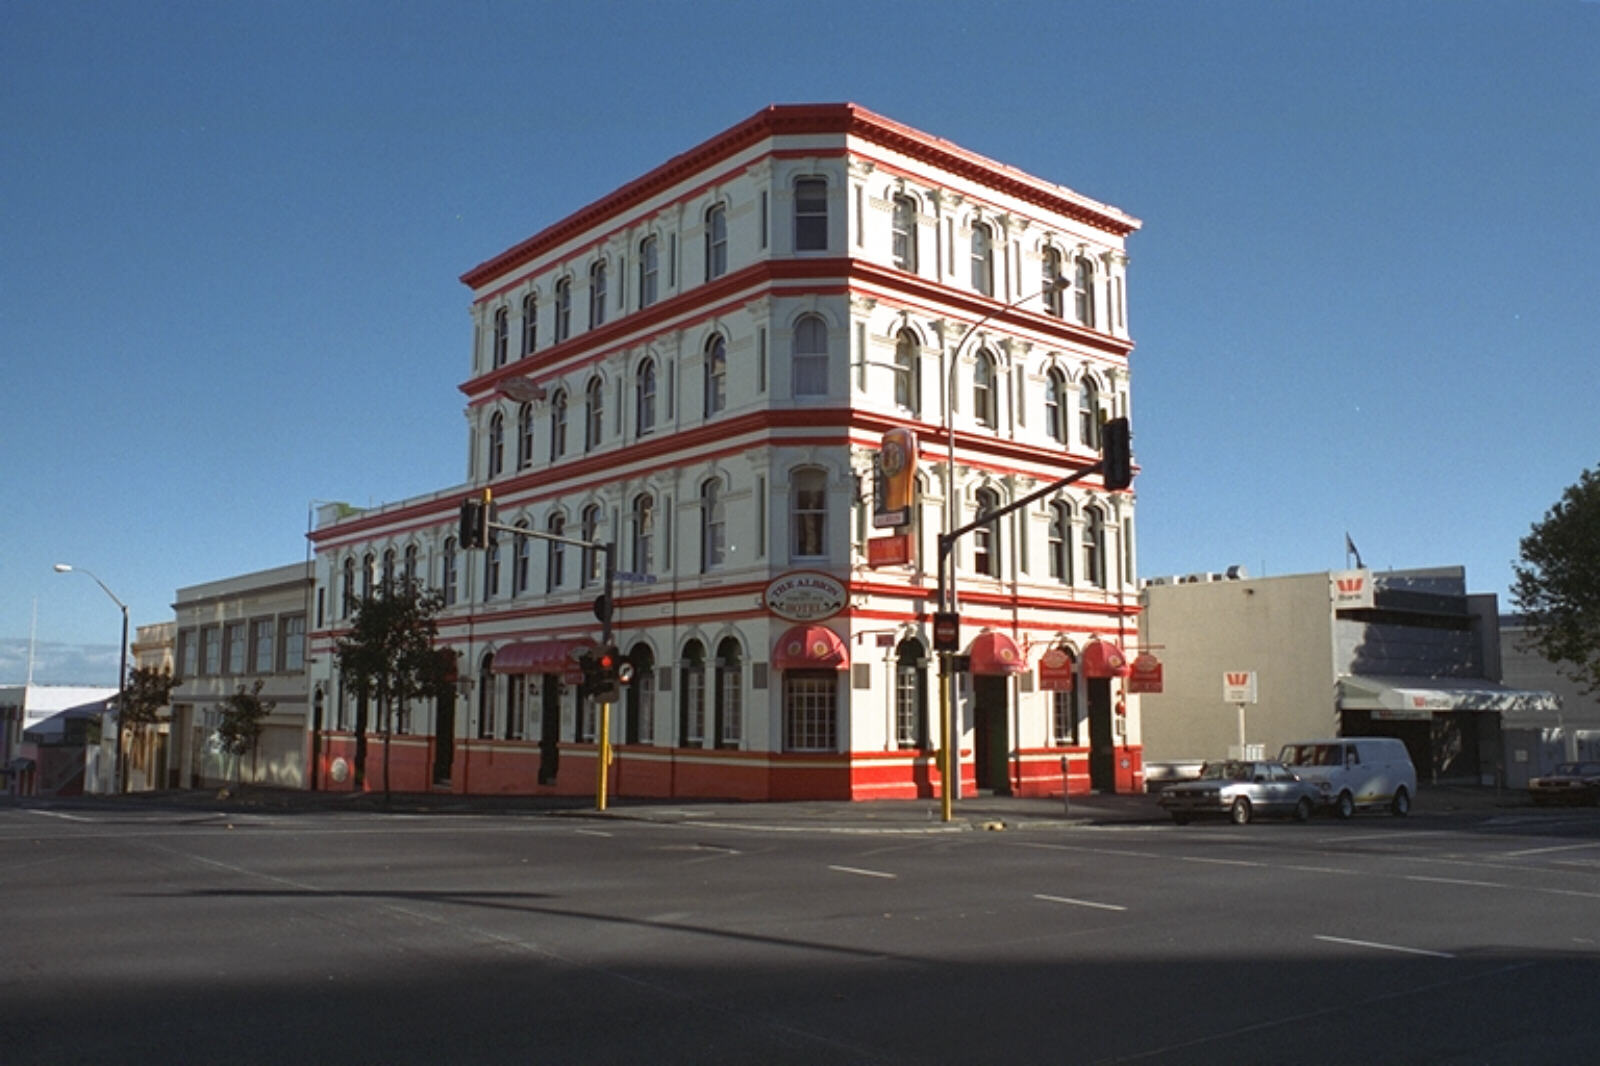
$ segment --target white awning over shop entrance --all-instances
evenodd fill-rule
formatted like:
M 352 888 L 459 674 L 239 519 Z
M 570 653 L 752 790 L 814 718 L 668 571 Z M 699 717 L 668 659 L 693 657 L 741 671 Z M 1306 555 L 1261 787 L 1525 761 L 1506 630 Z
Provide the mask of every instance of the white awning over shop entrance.
M 1459 678 L 1381 677 L 1351 674 L 1338 680 L 1338 705 L 1340 710 L 1369 710 L 1375 719 L 1428 719 L 1436 711 L 1478 711 L 1502 713 L 1516 711 L 1552 711 L 1560 708 L 1559 696 L 1547 691 L 1511 689 L 1488 680 Z

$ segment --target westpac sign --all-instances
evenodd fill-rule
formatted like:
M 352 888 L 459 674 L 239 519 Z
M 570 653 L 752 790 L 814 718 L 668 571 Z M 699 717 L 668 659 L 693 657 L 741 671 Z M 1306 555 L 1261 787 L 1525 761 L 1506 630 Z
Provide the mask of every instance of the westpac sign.
M 1358 570 L 1336 571 L 1330 573 L 1330 597 L 1335 610 L 1350 609 L 1371 608 L 1375 606 L 1374 593 L 1374 584 L 1370 570 Z

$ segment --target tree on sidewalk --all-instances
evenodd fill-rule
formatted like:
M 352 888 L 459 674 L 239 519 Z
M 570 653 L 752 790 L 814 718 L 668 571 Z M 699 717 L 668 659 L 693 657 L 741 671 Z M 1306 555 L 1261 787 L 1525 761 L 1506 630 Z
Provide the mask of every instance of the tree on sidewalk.
M 123 725 L 131 734 L 130 748 L 142 748 L 148 728 L 158 723 L 160 711 L 170 704 L 172 691 L 181 683 L 181 679 L 174 675 L 170 667 L 137 667 L 130 670 L 122 695 L 121 717 Z M 125 751 L 121 757 L 128 758 Z
M 1521 559 L 1513 564 L 1515 579 L 1511 591 L 1518 608 L 1526 613 L 1532 646 L 1587 692 L 1600 692 L 1600 468 L 1582 471 L 1578 482 L 1565 490 L 1562 497 L 1520 543 Z
M 236 783 L 242 787 L 242 756 L 248 752 L 252 755 L 252 777 L 255 770 L 254 760 L 258 743 L 265 726 L 265 721 L 275 707 L 275 701 L 261 699 L 260 694 L 265 682 L 258 678 L 248 690 L 242 683 L 233 695 L 223 701 L 220 708 L 221 720 L 217 731 L 224 750 L 234 755 L 236 762 Z
M 356 695 L 359 707 L 372 703 L 381 715 L 384 743 L 384 792 L 387 800 L 390 788 L 390 745 L 395 713 L 409 707 L 414 700 L 427 697 L 454 698 L 454 656 L 434 646 L 438 630 L 436 616 L 443 604 L 439 593 L 424 590 L 419 581 L 413 580 L 381 588 L 376 594 L 362 598 L 356 606 L 350 630 L 336 642 L 335 660 L 345 685 Z M 355 775 L 358 786 L 365 781 L 365 748 L 361 734 L 363 723 L 358 722 Z

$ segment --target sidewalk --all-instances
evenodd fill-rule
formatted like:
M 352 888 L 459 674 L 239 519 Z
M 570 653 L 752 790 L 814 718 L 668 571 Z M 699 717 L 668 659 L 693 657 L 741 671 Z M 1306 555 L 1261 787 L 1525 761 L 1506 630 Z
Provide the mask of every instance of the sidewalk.
M 953 800 L 952 821 L 944 822 L 939 798 L 910 800 L 757 802 L 611 798 L 606 812 L 596 810 L 593 797 L 507 796 L 395 793 L 386 801 L 382 793 L 317 792 L 249 786 L 240 795 L 224 790 L 169 790 L 109 796 L 0 800 L 13 805 L 94 809 L 171 808 L 233 812 L 315 813 L 343 811 L 438 814 L 502 814 L 624 820 L 789 831 L 852 833 L 923 833 L 1060 829 L 1070 827 L 1163 824 L 1169 821 L 1153 794 L 1092 794 L 1063 800 L 984 795 Z M 1533 809 L 1523 792 L 1482 787 L 1423 785 L 1416 799 L 1413 816 Z

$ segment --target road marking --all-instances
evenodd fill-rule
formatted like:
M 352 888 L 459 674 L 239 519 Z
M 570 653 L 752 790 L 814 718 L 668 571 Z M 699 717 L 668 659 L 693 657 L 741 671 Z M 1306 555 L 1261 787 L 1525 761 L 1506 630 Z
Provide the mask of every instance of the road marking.
M 1180 856 L 1181 861 L 1222 865 L 1250 867 L 1262 867 L 1269 864 L 1254 861 L 1238 860 L 1196 856 Z
M 1286 865 L 1282 868 L 1299 872 L 1307 872 L 1323 874 L 1334 874 L 1358 876 L 1360 872 L 1352 870 L 1319 866 L 1297 865 Z
M 1501 883 L 1474 880 L 1434 877 L 1419 875 L 1405 875 L 1404 879 L 1408 881 L 1466 886 L 1472 887 L 1507 888 L 1511 886 Z
M 90 823 L 94 821 L 93 819 L 58 811 L 37 809 L 30 809 L 31 813 L 77 822 Z
M 889 879 L 896 879 L 898 875 L 891 873 L 839 865 L 829 865 L 828 869 L 838 872 L 870 877 Z
M 1417 830 L 1415 831 L 1399 831 L 1320 837 L 1315 841 L 1320 844 L 1370 841 L 1375 840 L 1387 840 L 1418 836 L 1432 836 L 1437 834 L 1430 830 Z
M 1113 911 L 1126 911 L 1127 907 L 1119 905 L 1098 902 L 1044 894 L 1035 894 L 1034 898 L 1045 901 Z
M 580 828 L 574 830 L 575 834 L 593 836 L 605 838 L 610 838 L 614 835 L 609 832 L 597 830 Z
M 1517 857 L 1569 850 L 1577 850 L 1600 847 L 1600 842 L 1590 842 L 1586 843 L 1554 846 L 1511 851 L 1503 853 L 1503 857 Z
M 1323 935 L 1314 935 L 1314 939 L 1326 942 L 1361 947 L 1440 958 L 1454 958 L 1454 954 L 1429 950 L 1376 942 Z

